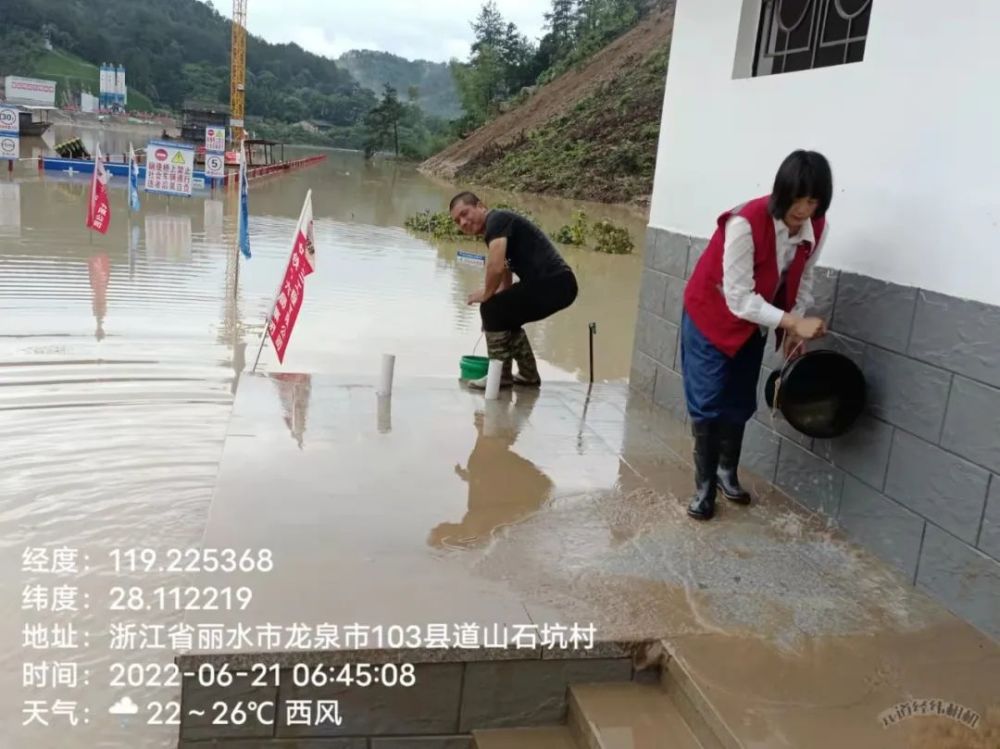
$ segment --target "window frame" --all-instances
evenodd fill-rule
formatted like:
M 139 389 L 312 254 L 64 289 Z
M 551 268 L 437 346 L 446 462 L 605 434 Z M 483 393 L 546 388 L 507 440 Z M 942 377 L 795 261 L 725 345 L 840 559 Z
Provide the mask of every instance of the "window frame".
M 875 0 L 863 0 L 862 5 L 852 14 L 847 14 L 842 5 L 842 0 L 803 0 L 805 7 L 802 16 L 786 31 L 780 19 L 781 4 L 787 0 L 756 0 L 757 8 L 753 54 L 750 66 L 750 79 L 863 62 L 870 33 L 871 14 Z M 808 20 L 809 26 L 808 45 L 778 51 L 779 34 L 784 33 L 786 38 Z M 836 13 L 847 25 L 846 34 L 843 38 L 832 41 L 826 39 L 830 13 Z M 817 58 L 821 51 L 833 48 L 843 48 L 843 61 L 817 65 Z M 791 70 L 785 69 L 789 56 L 804 53 L 811 54 L 808 67 L 798 67 Z M 852 33 L 852 25 L 867 12 L 868 24 L 863 34 Z M 861 43 L 860 59 L 850 61 L 851 47 Z M 784 62 L 780 71 L 774 71 L 773 67 L 779 59 Z M 761 73 L 761 67 L 766 63 L 771 69 Z

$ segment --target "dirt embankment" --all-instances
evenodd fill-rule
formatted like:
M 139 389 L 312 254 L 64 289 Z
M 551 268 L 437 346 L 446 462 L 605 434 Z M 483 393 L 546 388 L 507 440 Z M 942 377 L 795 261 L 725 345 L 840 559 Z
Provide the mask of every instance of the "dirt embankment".
M 648 58 L 669 44 L 673 27 L 673 7 L 658 12 L 593 56 L 585 66 L 568 72 L 537 90 L 524 104 L 506 113 L 424 162 L 419 169 L 424 172 L 452 180 L 463 167 L 470 163 L 487 159 L 490 152 L 501 151 L 513 144 L 524 141 L 527 134 L 572 111 L 579 102 L 595 95 L 602 87 L 641 65 Z

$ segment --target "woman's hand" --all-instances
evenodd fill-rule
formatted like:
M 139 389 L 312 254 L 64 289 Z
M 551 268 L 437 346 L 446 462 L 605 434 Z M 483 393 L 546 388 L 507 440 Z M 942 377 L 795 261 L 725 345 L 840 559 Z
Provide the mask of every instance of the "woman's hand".
M 806 341 L 820 338 L 826 334 L 826 324 L 823 319 L 816 317 L 810 317 L 804 318 L 794 314 L 786 313 L 782 318 L 780 326 L 788 335 L 793 336 Z
M 813 340 L 823 337 L 826 333 L 826 324 L 821 318 L 815 317 L 801 318 L 795 322 L 791 332 L 797 337 L 802 340 Z
M 483 304 L 485 297 L 485 289 L 481 289 L 469 295 L 466 302 L 470 305 L 479 304 Z

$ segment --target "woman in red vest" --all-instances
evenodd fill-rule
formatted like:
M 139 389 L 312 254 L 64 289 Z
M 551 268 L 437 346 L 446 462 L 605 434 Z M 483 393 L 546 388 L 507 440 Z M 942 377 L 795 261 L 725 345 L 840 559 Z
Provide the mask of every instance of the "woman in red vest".
M 750 495 L 741 487 L 737 474 L 745 426 L 757 409 L 757 390 L 768 329 L 773 328 L 786 356 L 794 356 L 801 343 L 824 336 L 827 327 L 821 318 L 805 316 L 813 304 L 812 287 L 814 268 L 826 236 L 825 216 L 832 199 L 832 173 L 826 158 L 818 153 L 799 150 L 787 157 L 778 170 L 771 194 L 751 201 L 719 216 L 716 229 L 685 288 L 681 337 L 684 390 L 693 430 L 696 491 L 687 513 L 697 519 L 709 519 L 714 516 L 717 490 L 735 504 L 750 504 Z

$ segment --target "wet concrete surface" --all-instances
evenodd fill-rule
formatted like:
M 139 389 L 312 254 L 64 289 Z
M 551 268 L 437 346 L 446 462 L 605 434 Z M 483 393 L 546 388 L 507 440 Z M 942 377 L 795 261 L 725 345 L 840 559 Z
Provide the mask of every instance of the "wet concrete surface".
M 458 249 L 482 252 L 482 241 L 436 242 L 403 229 L 405 217 L 425 209 L 442 210 L 460 186 L 423 178 L 412 166 L 344 151 L 324 151 L 329 158 L 317 166 L 253 183 L 250 190 L 251 261 L 237 260 L 237 192 L 216 190 L 185 199 L 141 193 L 141 211 L 129 214 L 123 177 L 109 182 L 112 222 L 106 236 L 84 228 L 89 175 L 42 172 L 26 160 L 0 176 L 0 401 L 3 442 L 0 472 L 0 614 L 0 742 L 40 749 L 102 746 L 159 749 L 176 744 L 176 727 L 149 725 L 147 705 L 175 701 L 180 689 L 144 683 L 129 692 L 144 714 L 123 725 L 106 714 L 120 690 L 110 686 L 113 665 L 168 664 L 172 650 L 113 647 L 112 627 L 123 619 L 173 628 L 182 618 L 172 604 L 136 613 L 111 609 L 113 588 L 185 585 L 186 575 L 160 569 L 167 551 L 196 548 L 204 531 L 233 399 L 288 261 L 289 243 L 307 190 L 312 190 L 319 258 L 283 369 L 295 371 L 354 373 L 387 350 L 401 356 L 397 374 L 447 376 L 480 339 L 479 312 L 465 300 L 482 283 L 483 269 L 457 262 Z M 596 319 L 602 331 L 594 357 L 598 379 L 623 379 L 629 372 L 646 221 L 641 211 L 484 191 L 484 199 L 528 206 L 549 232 L 571 221 L 575 209 L 628 226 L 638 251 L 632 256 L 610 256 L 578 247 L 564 250 L 584 289 L 573 308 L 529 328 L 543 377 L 562 379 L 587 377 L 587 324 Z M 53 583 L 52 577 L 25 569 L 21 555 L 28 549 L 70 549 L 91 561 L 58 580 L 77 589 L 80 604 L 71 621 L 90 642 L 55 654 L 25 647 L 23 627 L 60 624 L 70 613 L 25 608 L 24 589 Z M 114 156 L 159 136 L 159 129 L 59 124 L 42 139 L 21 139 L 24 158 L 51 152 L 55 143 L 76 136 Z M 67 720 L 19 729 L 27 700 L 73 701 L 93 714 L 90 723 L 71 726 Z M 78 669 L 78 686 L 65 689 L 25 685 L 24 666 L 66 661 Z M 148 548 L 161 555 L 153 571 L 116 570 L 110 554 Z M 439 522 L 463 523 L 464 512 L 456 505 L 456 515 L 439 515 L 421 532 L 420 545 Z M 268 346 L 257 371 L 282 370 Z M 458 460 L 466 467 L 471 448 L 447 466 L 452 478 Z M 286 157 L 312 155 L 317 149 L 287 149 Z M 282 392 L 300 399 L 293 375 Z M 449 531 L 440 541 L 462 546 Z M 471 412 L 463 423 L 474 433 Z
M 294 622 L 379 625 L 593 623 L 601 640 L 663 639 L 703 686 L 731 730 L 748 746 L 814 747 L 829 726 L 849 725 L 830 746 L 909 746 L 917 724 L 882 728 L 878 714 L 909 699 L 954 701 L 983 715 L 998 698 L 1000 648 L 779 492 L 747 475 L 757 500 L 749 509 L 721 503 L 716 521 L 696 524 L 684 514 L 691 481 L 686 428 L 615 385 L 546 384 L 540 392 L 512 392 L 491 403 L 446 379 L 399 380 L 390 402 L 375 396 L 374 379 L 301 375 L 297 400 L 274 376 L 244 376 L 235 404 L 203 546 L 273 549 L 276 572 L 244 577 L 255 596 L 247 612 L 188 614 L 188 623 L 289 625 Z M 937 730 L 927 719 L 918 725 L 927 737 Z

